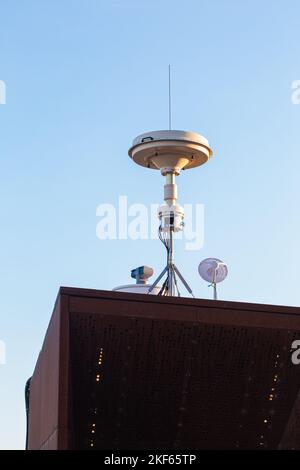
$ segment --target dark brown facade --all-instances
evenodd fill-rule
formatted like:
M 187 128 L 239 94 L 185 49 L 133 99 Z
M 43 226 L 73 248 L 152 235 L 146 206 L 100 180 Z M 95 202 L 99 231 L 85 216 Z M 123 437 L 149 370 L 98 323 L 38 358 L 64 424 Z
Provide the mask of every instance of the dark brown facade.
M 291 347 L 293 340 L 300 339 L 300 308 L 181 298 L 173 298 L 71 288 L 61 288 L 31 383 L 29 414 L 29 449 L 255 449 L 300 448 L 300 398 L 297 398 L 300 388 L 300 366 L 293 365 L 291 359 Z

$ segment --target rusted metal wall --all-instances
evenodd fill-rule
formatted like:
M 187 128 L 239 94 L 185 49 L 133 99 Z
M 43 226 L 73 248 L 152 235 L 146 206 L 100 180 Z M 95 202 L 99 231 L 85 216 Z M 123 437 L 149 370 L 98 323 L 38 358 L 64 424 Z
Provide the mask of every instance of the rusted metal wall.
M 300 339 L 300 309 L 296 308 L 194 299 L 158 297 L 127 293 L 61 288 L 53 315 L 34 374 L 31 387 L 29 429 L 29 448 L 132 449 L 227 449 L 278 448 L 284 434 L 284 448 L 296 447 L 300 435 L 292 431 L 292 416 L 300 386 L 300 368 L 291 363 L 290 350 L 293 339 Z
M 69 413 L 68 412 L 68 356 L 69 352 L 68 327 L 69 314 L 67 306 L 68 304 L 68 296 L 62 295 L 58 295 L 53 313 L 49 324 L 41 351 L 32 377 L 30 389 L 29 414 L 28 449 L 42 449 L 46 450 L 63 449 L 68 448 L 68 439 L 69 435 L 68 422 Z

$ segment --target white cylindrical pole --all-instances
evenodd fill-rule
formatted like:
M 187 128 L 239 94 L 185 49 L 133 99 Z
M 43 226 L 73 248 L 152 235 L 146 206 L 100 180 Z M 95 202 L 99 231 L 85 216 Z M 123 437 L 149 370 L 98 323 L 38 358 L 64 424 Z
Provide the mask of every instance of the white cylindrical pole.
M 164 187 L 164 197 L 166 204 L 171 208 L 170 214 L 170 220 L 173 216 L 173 224 L 169 223 L 168 227 L 169 227 L 167 235 L 168 253 L 168 296 L 175 296 L 175 282 L 174 277 L 175 275 L 173 265 L 174 267 L 174 218 L 175 216 L 174 211 L 172 214 L 172 206 L 175 206 L 177 201 L 177 186 L 175 180 L 175 175 L 174 171 L 166 172 L 166 183 Z

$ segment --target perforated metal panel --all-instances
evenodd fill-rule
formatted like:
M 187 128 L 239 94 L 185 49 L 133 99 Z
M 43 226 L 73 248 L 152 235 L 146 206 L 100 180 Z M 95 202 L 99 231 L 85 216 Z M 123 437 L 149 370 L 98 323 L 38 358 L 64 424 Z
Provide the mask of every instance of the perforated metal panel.
M 120 316 L 108 314 L 72 313 L 70 322 L 71 342 L 71 387 L 73 392 L 74 444 L 76 448 L 156 449 L 201 448 L 234 448 L 238 449 L 277 448 L 283 433 L 300 385 L 300 374 L 290 359 L 290 346 L 297 333 L 286 330 L 207 324 L 197 322 Z

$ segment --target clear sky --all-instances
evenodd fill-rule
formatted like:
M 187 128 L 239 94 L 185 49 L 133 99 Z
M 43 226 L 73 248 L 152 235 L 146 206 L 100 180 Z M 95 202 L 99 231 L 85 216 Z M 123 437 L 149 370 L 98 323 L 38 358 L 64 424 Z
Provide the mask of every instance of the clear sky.
M 60 285 L 108 289 L 130 281 L 129 269 L 148 263 L 157 273 L 164 267 L 165 255 L 159 240 L 99 240 L 96 235 L 96 208 L 103 203 L 117 204 L 119 195 L 126 195 L 129 203 L 160 203 L 163 199 L 163 180 L 159 173 L 133 165 L 126 153 L 134 137 L 141 132 L 168 128 L 168 64 L 172 63 L 173 128 L 202 132 L 214 150 L 214 156 L 205 166 L 183 174 L 178 179 L 180 203 L 205 204 L 205 243 L 200 251 L 186 251 L 183 240 L 177 243 L 177 263 L 198 297 L 210 298 L 212 292 L 196 273 L 199 261 L 209 256 L 222 257 L 229 265 L 229 277 L 219 289 L 221 299 L 300 306 L 299 276 L 300 254 L 299 242 L 300 106 L 291 103 L 292 81 L 300 79 L 300 1 L 222 0 L 115 0 L 43 0 L 2 0 L 0 4 L 0 79 L 6 83 L 6 105 L 0 105 L 0 339 L 6 346 L 6 365 L 0 365 L 0 448 L 23 448 L 25 438 L 24 385 L 33 370 Z

